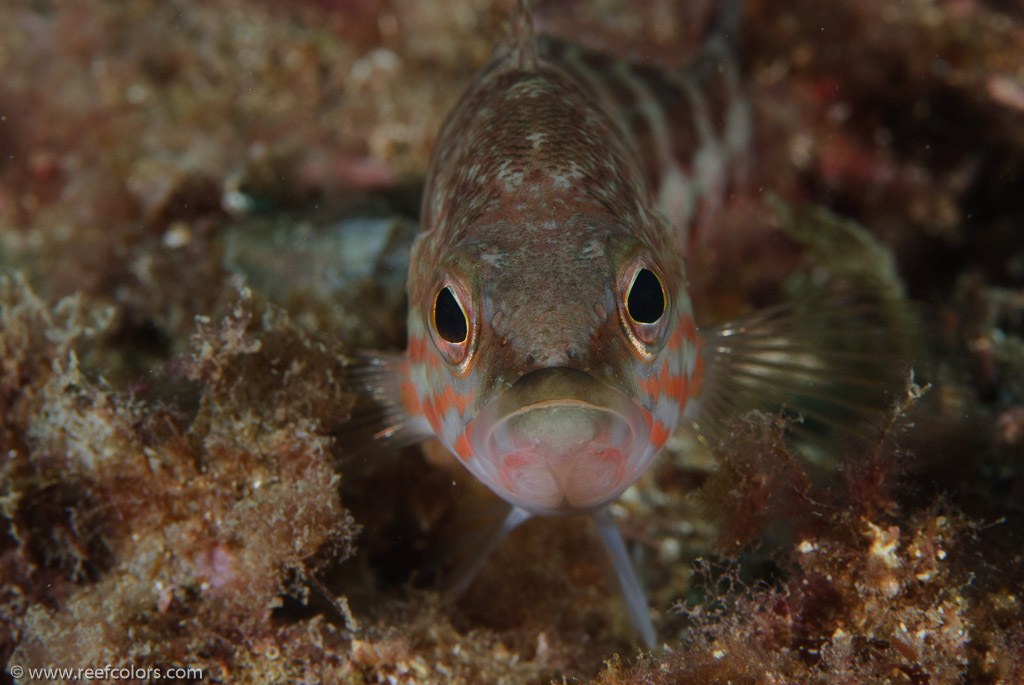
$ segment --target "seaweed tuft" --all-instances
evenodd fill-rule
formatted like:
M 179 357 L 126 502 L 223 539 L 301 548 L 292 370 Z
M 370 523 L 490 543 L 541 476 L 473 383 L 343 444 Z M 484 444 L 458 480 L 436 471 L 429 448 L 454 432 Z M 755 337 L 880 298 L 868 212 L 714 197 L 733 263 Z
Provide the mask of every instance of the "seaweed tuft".
M 340 503 L 331 440 L 323 435 L 322 423 L 345 413 L 346 396 L 335 379 L 340 356 L 306 338 L 278 311 L 254 320 L 245 294 L 218 327 L 200 322 L 195 349 L 178 367 L 200 388 L 199 410 L 191 415 L 117 394 L 79 368 L 74 348 L 87 331 L 66 300 L 48 309 L 21 283 L 6 293 L 3 316 L 22 325 L 5 327 L 5 346 L 15 352 L 4 376 L 7 401 L 4 515 L 4 613 L 11 619 L 6 648 L 22 664 L 43 666 L 76 662 L 151 665 L 191 664 L 229 674 L 248 658 L 243 652 L 258 636 L 263 655 L 295 647 L 286 657 L 303 663 L 313 655 L 294 643 L 294 630 L 270 617 L 286 594 L 307 598 L 305 579 L 318 564 L 351 556 L 358 527 Z M 318 625 L 326 635 L 335 629 L 315 621 L 302 630 Z M 52 341 L 49 347 L 28 344 L 34 340 Z

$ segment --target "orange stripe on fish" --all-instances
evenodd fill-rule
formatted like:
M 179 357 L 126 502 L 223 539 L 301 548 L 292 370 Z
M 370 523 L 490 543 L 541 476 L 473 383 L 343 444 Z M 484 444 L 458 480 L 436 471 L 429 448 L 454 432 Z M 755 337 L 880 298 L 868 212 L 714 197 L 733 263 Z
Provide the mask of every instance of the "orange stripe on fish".
M 445 416 L 451 408 L 455 408 L 461 416 L 471 403 L 474 392 L 472 388 L 466 393 L 459 393 L 455 391 L 451 385 L 447 385 L 441 392 L 434 395 L 433 399 L 438 415 Z
M 661 449 L 665 444 L 670 434 L 664 425 L 659 421 L 654 423 L 651 427 L 650 440 L 651 444 L 655 446 L 656 449 Z
M 436 434 L 441 434 L 441 425 L 439 413 L 435 407 L 434 403 L 431 399 L 427 399 L 422 402 L 423 413 L 429 424 Z
M 433 395 L 433 401 L 439 416 L 445 416 L 448 412 L 455 404 L 455 394 L 451 386 L 447 384 L 442 391 Z
M 427 344 L 425 338 L 421 337 L 411 336 L 408 339 L 408 355 L 411 362 L 418 363 L 423 362 L 427 357 Z
M 422 405 L 416 392 L 415 387 L 411 381 L 404 379 L 400 386 L 400 399 L 402 406 L 406 412 L 413 416 L 421 416 L 424 414 Z M 403 378 L 408 378 L 407 372 L 403 372 Z
M 683 376 L 668 373 L 667 361 L 660 378 L 663 393 L 674 400 L 683 401 L 686 387 L 685 380 Z
M 638 387 L 644 394 L 650 397 L 652 401 L 656 401 L 660 393 L 660 384 L 657 375 L 653 374 L 651 376 L 638 379 Z
M 641 409 L 641 414 L 645 420 L 648 430 L 650 430 L 654 421 L 652 414 L 648 411 L 644 409 Z
M 460 415 L 465 414 L 466 410 L 472 403 L 475 391 L 472 387 L 467 393 L 456 393 L 454 396 L 454 403 L 456 408 Z
M 468 461 L 472 458 L 472 447 L 468 435 L 469 431 L 468 429 L 460 434 L 453 446 L 456 456 L 464 463 Z
M 678 351 L 682 346 L 682 344 L 684 339 L 683 326 L 678 324 L 674 329 L 666 344 L 666 349 L 670 351 Z M 684 319 L 680 317 L 679 322 L 681 324 Z
M 437 370 L 441 368 L 441 361 L 437 354 L 428 353 L 428 344 L 426 339 L 422 337 L 410 336 L 408 343 L 409 347 L 408 351 L 409 359 L 412 363 L 424 364 L 429 370 Z
M 693 318 L 689 316 L 684 316 L 679 318 L 679 326 L 678 331 L 681 336 L 687 340 L 694 342 L 697 340 L 697 330 Z

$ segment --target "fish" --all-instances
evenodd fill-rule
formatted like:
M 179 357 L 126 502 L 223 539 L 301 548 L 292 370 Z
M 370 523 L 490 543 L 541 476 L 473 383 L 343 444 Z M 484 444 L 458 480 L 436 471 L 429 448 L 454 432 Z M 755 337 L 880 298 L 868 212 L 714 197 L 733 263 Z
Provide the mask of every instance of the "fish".
M 879 402 L 880 358 L 849 350 L 849 340 L 870 337 L 885 329 L 874 306 L 857 300 L 782 306 L 713 327 L 698 327 L 688 290 L 687 263 L 700 259 L 700 248 L 749 161 L 753 123 L 736 52 L 743 2 L 719 2 L 699 52 L 685 69 L 663 70 L 588 49 L 535 30 L 534 3 L 522 0 L 506 37 L 462 94 L 439 133 L 426 178 L 418 233 L 411 248 L 408 277 L 407 350 L 401 354 L 365 353 L 352 372 L 380 408 L 373 435 L 377 445 L 408 445 L 436 437 L 468 471 L 508 505 L 507 515 L 453 584 L 454 594 L 466 588 L 487 557 L 513 528 L 533 517 L 587 515 L 595 522 L 642 645 L 653 650 L 657 643 L 649 606 L 609 507 L 648 470 L 679 426 L 690 427 L 711 444 L 727 430 L 730 418 L 755 409 L 780 409 L 839 425 Z

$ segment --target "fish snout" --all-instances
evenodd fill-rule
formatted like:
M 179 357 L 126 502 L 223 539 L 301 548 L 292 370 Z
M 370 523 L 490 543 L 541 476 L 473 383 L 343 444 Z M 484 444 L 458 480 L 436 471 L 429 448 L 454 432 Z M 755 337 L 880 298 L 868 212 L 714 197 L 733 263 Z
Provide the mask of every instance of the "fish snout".
M 565 513 L 591 510 L 612 501 L 642 473 L 641 465 L 649 454 L 650 423 L 641 408 L 629 397 L 582 371 L 560 367 L 536 370 L 524 376 L 484 408 L 473 422 L 471 442 L 475 459 L 472 463 L 474 474 L 504 499 L 534 513 Z

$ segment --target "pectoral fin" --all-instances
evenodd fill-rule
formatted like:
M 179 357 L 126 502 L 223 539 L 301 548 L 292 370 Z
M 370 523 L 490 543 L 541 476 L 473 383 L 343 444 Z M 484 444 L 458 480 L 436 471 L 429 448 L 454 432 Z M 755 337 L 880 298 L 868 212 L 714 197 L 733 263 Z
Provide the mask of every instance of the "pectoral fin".
M 403 447 L 420 442 L 433 436 L 433 431 L 423 415 L 417 411 L 418 404 L 413 395 L 407 372 L 407 362 L 404 355 L 380 353 L 363 353 L 347 359 L 345 384 L 358 396 L 351 416 L 337 427 L 334 434 L 345 450 L 346 455 L 363 454 L 377 450 L 397 451 Z
M 922 363 L 916 319 L 904 305 L 865 295 L 816 298 L 777 306 L 701 332 L 703 380 L 700 398 L 687 409 L 687 417 L 712 447 L 719 442 L 731 421 L 755 410 L 767 413 L 784 412 L 794 419 L 794 429 L 804 435 L 818 438 L 837 434 L 873 436 L 872 427 L 880 427 L 894 402 L 904 395 L 908 372 Z

